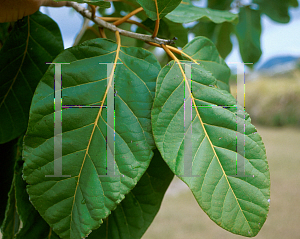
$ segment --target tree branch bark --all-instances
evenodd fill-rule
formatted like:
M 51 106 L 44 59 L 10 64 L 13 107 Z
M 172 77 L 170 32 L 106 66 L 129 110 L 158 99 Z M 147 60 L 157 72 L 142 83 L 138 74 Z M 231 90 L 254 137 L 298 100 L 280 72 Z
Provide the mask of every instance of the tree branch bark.
M 174 40 L 165 39 L 161 39 L 156 37 L 154 38 L 150 35 L 141 34 L 128 31 L 119 28 L 114 25 L 103 20 L 97 17 L 96 16 L 93 20 L 92 17 L 92 13 L 87 9 L 86 9 L 77 3 L 75 2 L 67 2 L 65 6 L 69 6 L 73 8 L 83 16 L 89 19 L 101 27 L 106 28 L 114 32 L 119 31 L 120 35 L 121 35 L 141 40 L 146 42 L 153 42 L 159 44 L 166 44 L 166 45 L 170 44 L 174 44 Z

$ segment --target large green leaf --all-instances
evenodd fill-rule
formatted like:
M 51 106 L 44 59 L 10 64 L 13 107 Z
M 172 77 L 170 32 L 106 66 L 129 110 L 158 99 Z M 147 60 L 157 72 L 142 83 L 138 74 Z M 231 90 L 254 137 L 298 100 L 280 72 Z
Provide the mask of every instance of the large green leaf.
M 185 109 L 190 105 L 191 101 L 186 102 L 187 107 L 184 103 L 186 89 L 190 90 L 181 72 L 178 64 L 172 61 L 160 71 L 157 81 L 157 86 L 155 99 L 152 112 L 152 122 L 153 132 L 156 144 L 162 156 L 173 172 L 181 178 L 190 188 L 200 206 L 214 222 L 228 231 L 238 234 L 251 237 L 257 234 L 265 221 L 269 210 L 270 186 L 270 178 L 264 145 L 255 128 L 251 123 L 248 114 L 242 115 L 243 108 L 239 106 L 237 113 L 236 101 L 232 95 L 226 91 L 214 87 L 216 80 L 211 73 L 199 65 L 193 65 L 191 71 L 192 98 L 193 102 L 192 115 L 184 115 Z M 243 132 L 237 132 L 237 124 L 245 126 L 245 149 L 240 150 L 236 154 L 236 138 L 241 137 Z M 236 177 L 236 159 L 238 155 L 244 159 L 245 175 L 254 175 L 254 177 Z M 189 123 L 185 122 L 186 117 L 191 117 Z M 185 168 L 190 170 L 191 174 L 186 174 Z M 184 151 L 185 147 L 190 147 L 190 151 Z M 188 131 L 192 132 L 189 137 L 186 136 Z M 187 60 L 180 63 L 189 63 Z M 189 166 L 185 162 L 190 162 Z
M 185 3 L 186 4 L 181 4 L 173 11 L 165 17 L 172 21 L 178 23 L 187 23 L 196 21 L 201 19 L 202 20 L 211 21 L 215 23 L 230 22 L 237 23 L 238 19 L 238 15 L 227 11 L 216 10 L 207 8 L 202 8 L 195 6 L 194 5 Z
M 217 80 L 216 85 L 218 87 L 225 90 L 230 91 L 228 81 L 229 83 L 230 72 L 229 68 L 219 54 L 219 53 L 212 41 L 204 37 L 196 37 L 183 48 L 183 52 L 184 52 L 190 56 L 195 60 L 201 63 L 201 66 L 210 71 Z
M 298 4 L 297 0 L 254 0 L 253 2 L 259 5 L 259 9 L 273 20 L 282 23 L 288 23 L 290 20 L 290 18 L 288 10 L 289 6 L 297 7 L 299 5 Z
M 0 116 L 0 143 L 7 142 L 17 137 L 25 131 L 27 126 L 30 105 L 34 90 L 48 67 L 45 62 L 51 62 L 63 49 L 63 45 L 60 31 L 56 23 L 46 15 L 39 12 L 24 18 L 15 23 L 14 28 L 10 34 L 0 52 Z
M 159 14 L 159 18 L 162 18 L 166 15 L 171 12 L 180 4 L 181 0 L 150 0 L 152 1 L 146 0 L 137 0 L 137 1 L 143 8 L 150 19 L 155 20 L 157 19 L 157 13 L 155 1 L 157 1 L 158 11 Z
M 154 96 L 156 78 L 161 67 L 152 53 L 140 48 L 122 46 L 117 59 L 118 45 L 108 39 L 95 39 L 66 50 L 56 58 L 54 62 L 67 62 L 71 64 L 62 66 L 62 104 L 71 106 L 82 105 L 94 105 L 94 108 L 62 108 L 62 164 L 63 174 L 72 177 L 45 177 L 45 175 L 53 175 L 54 163 L 54 111 L 53 107 L 54 91 L 54 66 L 50 67 L 37 87 L 30 111 L 29 125 L 24 142 L 24 149 L 23 154 L 25 161 L 23 173 L 28 186 L 28 192 L 32 203 L 41 215 L 61 238 L 78 238 L 85 237 L 90 231 L 99 227 L 103 219 L 107 217 L 124 198 L 127 193 L 133 188 L 146 170 L 153 155 L 151 150 L 154 146 L 151 128 L 150 114 Z M 117 60 L 120 64 L 116 64 L 115 73 L 115 132 L 111 127 L 107 127 L 107 108 L 98 107 L 103 103 L 107 105 L 106 93 L 107 79 L 107 63 L 113 63 Z M 108 162 L 106 162 L 106 143 L 107 131 L 115 133 L 115 173 L 120 176 L 106 176 Z
M 154 155 L 147 170 L 135 187 L 130 193 L 126 195 L 124 199 L 98 229 L 94 231 L 89 235 L 88 239 L 117 239 L 124 238 L 137 239 L 141 238 L 154 219 L 160 207 L 164 195 L 173 178 L 174 174 L 172 172 L 163 160 L 158 150 L 154 149 Z
M 260 20 L 261 20 L 259 11 L 251 9 L 250 7 L 241 7 L 239 14 L 239 22 L 236 26 L 235 31 L 236 29 L 236 34 L 238 39 L 240 52 L 243 62 L 248 63 L 256 63 L 259 59 L 262 53 L 260 46 L 261 26 Z

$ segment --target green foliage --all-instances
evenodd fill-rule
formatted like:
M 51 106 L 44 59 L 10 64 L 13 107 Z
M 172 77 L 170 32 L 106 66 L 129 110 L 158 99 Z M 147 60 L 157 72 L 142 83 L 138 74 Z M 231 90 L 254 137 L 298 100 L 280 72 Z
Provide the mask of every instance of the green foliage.
M 287 23 L 290 21 L 290 17 L 288 11 L 289 6 L 296 7 L 298 6 L 298 1 L 296 0 L 288 0 L 290 1 L 282 0 L 254 0 L 253 2 L 259 5 L 261 11 L 273 20 L 280 23 Z
M 30 106 L 32 97 L 36 86 L 47 69 L 46 62 L 52 62 L 56 55 L 63 50 L 63 44 L 59 28 L 55 22 L 50 17 L 38 12 L 17 22 L 1 50 L 0 55 L 0 72 L 1 76 L 0 81 L 0 112 L 1 116 L 0 121 L 0 143 L 5 143 L 15 138 L 25 131 L 27 126 Z
M 264 189 L 271 187 L 265 150 L 261 138 L 257 133 L 255 128 L 251 123 L 249 117 L 246 113 L 246 121 L 238 113 L 238 107 L 221 107 L 234 105 L 236 101 L 231 94 L 214 86 L 217 80 L 200 64 L 192 67 L 192 90 L 194 99 L 196 103 L 193 110 L 191 125 L 185 125 L 184 118 L 184 92 L 186 83 L 181 76 L 178 63 L 172 62 L 163 68 L 158 77 L 156 95 L 152 112 L 152 122 L 153 132 L 156 144 L 167 164 L 176 175 L 184 175 L 185 157 L 184 153 L 186 134 L 185 128 L 192 128 L 192 151 L 190 155 L 193 160 L 192 174 L 201 176 L 179 176 L 189 186 L 199 204 L 212 220 L 225 229 L 244 236 L 255 236 L 265 221 L 269 208 L 270 191 Z M 245 154 L 245 175 L 254 175 L 254 177 L 236 178 L 231 175 L 235 175 L 236 135 L 244 132 L 237 132 L 237 123 L 244 120 L 245 130 L 245 152 L 237 152 L 241 155 Z M 189 63 L 181 60 L 182 64 Z M 236 115 L 241 117 L 236 119 Z
M 231 13 L 227 11 L 214 10 L 206 8 L 200 8 L 195 6 L 191 4 L 180 4 L 177 8 L 165 17 L 172 21 L 178 23 L 187 23 L 196 21 L 200 19 L 208 21 L 211 21 L 215 23 L 221 23 L 227 21 L 236 23 L 238 19 L 236 14 Z
M 120 177 L 98 177 L 98 175 L 106 175 L 106 139 L 108 133 L 106 129 L 107 110 L 100 107 L 93 109 L 88 108 L 78 109 L 67 108 L 62 111 L 63 117 L 63 146 L 64 174 L 73 176 L 70 178 L 49 178 L 44 176 L 53 174 L 54 161 L 53 148 L 44 143 L 53 139 L 53 131 L 48 125 L 54 125 L 53 93 L 54 66 L 50 67 L 40 82 L 33 97 L 28 129 L 24 141 L 24 158 L 30 158 L 30 161 L 25 161 L 24 170 L 24 177 L 29 185 L 28 190 L 32 203 L 61 238 L 77 238 L 85 237 L 90 231 L 100 226 L 101 221 L 109 215 L 124 198 L 125 194 L 129 193 L 146 170 L 153 155 L 151 150 L 154 146 L 151 132 L 150 115 L 155 89 L 155 81 L 160 69 L 160 65 L 151 53 L 139 48 L 123 47 L 120 51 L 118 62 L 115 71 L 115 140 L 116 150 L 115 159 L 117 168 L 115 172 Z M 103 39 L 98 39 L 85 42 L 81 45 L 64 51 L 53 62 L 68 62 L 72 64 L 63 66 L 66 76 L 63 81 L 62 86 L 63 103 L 67 105 L 98 105 L 102 100 L 106 101 L 105 95 L 107 83 L 107 74 L 106 65 L 98 63 L 115 62 L 117 45 L 111 41 Z M 58 216 L 57 211 L 61 212 Z
M 249 237 L 255 236 L 264 224 L 269 210 L 270 178 L 264 145 L 249 116 L 230 93 L 229 83 L 230 69 L 223 60 L 232 50 L 231 34 L 237 35 L 243 60 L 255 63 L 260 58 L 260 19 L 262 12 L 277 21 L 286 22 L 289 6 L 297 6 L 296 1 L 274 1 L 275 11 L 271 13 L 268 0 L 257 1 L 258 9 L 248 6 L 239 6 L 239 15 L 228 11 L 236 4 L 231 0 L 208 0 L 206 8 L 199 8 L 190 1 L 152 0 L 127 0 L 112 3 L 100 0 L 77 0 L 76 3 L 87 3 L 98 6 L 103 21 L 111 22 L 121 18 L 124 22 L 118 26 L 121 36 L 110 30 L 111 26 L 103 32 L 97 24 L 83 28 L 76 40 L 77 45 L 64 50 L 59 28 L 51 18 L 39 12 L 24 18 L 15 23 L 4 23 L 0 25 L 0 151 L 3 158 L 1 168 L 0 224 L 3 238 L 74 239 L 84 238 L 135 239 L 141 238 L 156 216 L 168 187 L 175 174 L 187 184 L 199 205 L 216 224 L 233 233 Z M 61 99 L 54 96 L 59 90 L 54 88 L 58 75 L 56 65 L 44 63 L 62 63 Z M 149 47 L 149 40 L 160 44 L 163 39 L 174 43 L 164 47 L 165 53 L 158 55 L 154 45 Z M 255 177 L 241 177 L 237 175 L 237 157 L 242 157 L 245 163 L 244 173 Z M 124 13 L 128 14 L 139 7 L 145 9 L 134 16 L 137 22 L 124 20 Z M 195 177 L 185 175 L 187 152 L 193 160 L 189 169 Z M 245 136 L 245 149 L 237 148 L 237 137 Z M 188 107 L 191 113 L 191 124 L 186 126 L 185 111 Z M 62 162 L 62 175 L 53 175 L 57 168 L 57 162 Z M 56 155 L 55 145 L 62 148 L 61 157 Z M 197 21 L 191 29 L 182 24 Z M 62 128 L 61 133 L 54 133 L 54 127 L 59 127 L 60 123 Z M 188 33 L 195 33 L 195 38 L 188 42 Z M 188 71 L 187 64 L 191 64 L 191 76 L 185 75 Z M 158 29 L 157 39 L 148 39 Z M 236 126 L 245 124 L 245 132 Z M 105 10 L 112 5 L 114 13 Z M 193 128 L 191 137 L 185 132 Z M 188 98 L 192 105 L 185 107 Z M 113 167 L 115 176 L 109 173 Z M 55 140 L 61 136 L 61 143 Z M 77 11 L 83 15 L 87 11 Z
M 181 0 L 150 0 L 152 1 L 146 0 L 137 0 L 137 1 L 144 9 L 150 19 L 155 20 L 157 19 L 157 13 L 155 1 L 157 1 L 158 12 L 159 16 L 160 19 L 164 17 L 166 15 L 171 12 L 180 4 Z
M 141 238 L 144 233 L 152 222 L 158 211 L 165 192 L 171 181 L 174 175 L 163 160 L 158 150 L 154 149 L 154 155 L 148 169 L 130 193 L 126 195 L 124 199 L 117 207 L 108 218 L 106 218 L 100 228 L 91 233 L 88 238 L 94 239 L 105 238 L 133 238 L 131 239 Z
M 236 34 L 238 39 L 240 52 L 242 57 L 243 62 L 248 63 L 257 62 L 259 59 L 262 53 L 260 46 L 261 25 L 260 20 L 260 12 L 259 12 L 248 7 L 244 7 L 240 9 L 239 18 L 239 22 L 236 27 Z

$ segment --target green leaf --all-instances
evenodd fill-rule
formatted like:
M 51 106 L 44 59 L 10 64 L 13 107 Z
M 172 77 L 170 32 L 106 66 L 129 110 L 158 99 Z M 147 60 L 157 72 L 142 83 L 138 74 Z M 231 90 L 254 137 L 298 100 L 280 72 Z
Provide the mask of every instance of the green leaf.
M 209 38 L 210 40 L 214 40 L 215 36 L 215 29 L 217 25 L 218 24 L 216 24 L 212 22 L 199 22 L 191 28 L 190 27 L 189 32 L 194 33 L 196 37 L 197 36 L 203 36 Z
M 15 233 L 17 233 L 19 228 L 19 221 L 15 205 L 16 201 L 15 194 L 15 190 L 14 183 L 12 183 L 11 186 L 8 196 L 8 200 L 7 202 L 5 214 L 5 218 L 1 227 L 2 237 L 2 239 L 9 239 L 14 238 Z
M 82 3 L 86 3 L 92 5 L 98 6 L 104 8 L 110 8 L 111 6 L 110 2 L 102 0 L 72 0 L 73 2 Z M 53 0 L 56 2 L 67 1 L 71 1 L 69 0 Z
M 207 8 L 203 8 L 197 7 L 191 4 L 180 4 L 177 8 L 165 17 L 172 21 L 178 23 L 187 23 L 196 21 L 201 19 L 202 20 L 211 21 L 215 23 L 220 23 L 228 21 L 229 22 L 237 23 L 238 21 L 238 15 L 227 11 L 215 10 Z
M 235 28 L 236 34 L 238 39 L 240 52 L 243 62 L 248 63 L 256 63 L 259 59 L 262 53 L 260 46 L 261 26 L 260 20 L 261 20 L 259 11 L 251 9 L 250 7 L 241 7 L 240 10 L 239 17 L 240 21 Z
M 129 13 L 140 7 L 141 7 L 139 3 L 135 0 L 127 0 L 123 2 L 121 1 L 113 1 L 113 5 L 115 9 L 115 12 L 111 15 L 115 15 L 117 17 L 122 17 L 124 16 L 124 12 L 128 14 Z M 143 11 L 136 14 L 134 15 L 136 16 L 142 20 L 145 20 L 147 17 L 146 13 Z
M 182 26 L 184 25 L 170 21 L 166 18 L 162 20 L 167 23 L 167 27 L 170 33 L 169 39 L 171 39 L 174 37 L 178 38 L 177 39 L 175 42 L 175 45 L 179 47 L 181 47 L 185 46 L 188 42 L 188 29 Z
M 96 32 L 99 31 L 98 28 L 99 27 L 95 24 L 92 26 L 87 28 L 84 33 L 81 37 L 78 43 L 78 45 L 88 40 L 94 39 L 99 37 Z
M 159 17 L 160 19 L 167 15 L 167 14 L 171 12 L 180 4 L 181 0 L 156 0 L 157 2 Z M 150 19 L 155 20 L 157 19 L 157 14 L 155 0 L 150 0 L 152 1 L 146 0 L 137 0 L 137 1 L 143 8 Z
M 0 176 L 7 176 L 7 178 L 13 176 L 13 182 L 3 178 L 2 183 L 14 188 L 10 191 L 8 207 L 9 211 L 6 212 L 6 217 L 4 225 L 3 223 L 4 236 L 8 238 L 24 239 L 33 238 L 40 238 L 49 239 L 48 234 L 49 236 L 50 227 L 42 218 L 37 211 L 32 205 L 29 200 L 29 196 L 26 191 L 26 184 L 22 177 L 22 169 L 23 163 L 21 155 L 22 155 L 22 151 L 23 135 L 8 143 L 1 145 L 1 153 L 5 156 L 4 160 L 9 162 L 15 166 L 1 165 L 1 168 L 7 171 L 14 171 L 9 174 L 2 172 Z M 51 239 L 59 239 L 52 231 L 52 235 Z M 6 206 L 7 202 L 1 201 L 1 205 Z M 22 222 L 20 230 L 18 226 L 19 221 Z M 3 198 L 3 194 L 7 194 L 3 189 L 1 198 Z M 6 151 L 2 150 L 6 146 Z
M 160 207 L 164 195 L 168 187 L 172 180 L 174 175 L 162 158 L 158 150 L 154 149 L 154 155 L 148 169 L 134 188 L 117 207 L 98 229 L 94 231 L 89 235 L 88 239 L 99 239 L 103 238 L 110 239 L 117 239 L 124 238 L 137 239 L 141 238 L 154 219 Z
M 15 172 L 15 178 L 14 178 L 16 198 L 17 198 L 16 204 L 17 210 L 20 220 L 22 223 L 22 227 L 15 237 L 16 239 L 39 238 L 48 238 L 50 227 L 45 221 L 39 214 L 37 210 L 33 207 L 29 200 L 29 196 L 26 190 L 26 183 L 23 179 L 22 176 L 23 162 L 21 157 L 16 161 Z M 54 237 L 52 238 L 58 238 L 52 233 Z
M 217 26 L 217 37 L 216 42 L 215 44 L 222 58 L 224 59 L 228 56 L 232 49 L 232 44 L 230 36 L 233 30 L 234 29 L 232 24 L 228 22 L 225 22 Z
M 152 136 L 150 114 L 154 97 L 156 78 L 160 70 L 160 66 L 153 54 L 143 49 L 132 47 L 121 47 L 118 59 L 118 63 L 114 72 L 115 92 L 115 167 L 116 177 L 106 176 L 106 164 L 107 110 L 99 106 L 103 103 L 107 105 L 105 93 L 107 84 L 107 68 L 106 64 L 115 62 L 117 55 L 117 45 L 112 41 L 105 39 L 95 39 L 66 50 L 57 57 L 53 62 L 67 62 L 71 64 L 62 66 L 62 104 L 71 106 L 82 105 L 98 105 L 94 108 L 62 108 L 62 164 L 63 174 L 72 177 L 45 177 L 45 175 L 53 175 L 54 165 L 54 111 L 53 107 L 54 91 L 54 65 L 50 67 L 37 87 L 30 111 L 29 125 L 24 141 L 24 147 L 23 154 L 25 161 L 23 173 L 28 186 L 28 192 L 32 203 L 46 221 L 61 238 L 82 238 L 89 234 L 91 230 L 98 228 L 104 218 L 110 214 L 136 184 L 146 170 L 153 155 L 154 142 Z
M 234 106 L 236 102 L 235 98 L 228 92 L 211 86 L 216 84 L 216 80 L 211 73 L 200 65 L 193 64 L 191 71 L 192 81 L 192 97 L 193 101 L 192 116 L 184 116 L 185 81 L 178 64 L 173 61 L 162 69 L 158 77 L 156 93 L 152 113 L 152 125 L 155 142 L 162 156 L 173 172 L 181 178 L 190 188 L 200 206 L 213 221 L 223 228 L 233 233 L 250 237 L 254 236 L 258 233 L 265 221 L 269 210 L 270 186 L 270 178 L 264 145 L 254 126 L 252 125 L 248 114 L 243 115 L 237 112 L 243 112 L 243 108 Z M 254 175 L 254 177 L 236 177 L 230 175 L 236 175 L 236 138 L 241 137 L 243 132 L 237 132 L 237 124 L 245 126 L 245 152 L 242 148 L 237 154 L 244 158 L 245 175 Z M 186 133 L 187 128 L 192 130 L 190 144 L 185 145 Z M 186 153 L 192 165 L 188 165 L 192 176 L 184 174 L 187 160 Z M 185 122 L 184 117 L 191 117 L 191 124 L 184 126 Z M 190 148 L 189 152 L 184 152 L 185 146 Z M 181 63 L 190 63 L 190 61 L 181 61 Z
M 207 5 L 208 8 L 216 9 L 221 10 L 230 10 L 230 6 L 233 1 L 234 0 L 208 0 Z
M 48 67 L 47 62 L 52 62 L 56 55 L 63 50 L 63 45 L 60 31 L 56 23 L 46 15 L 38 12 L 34 14 L 16 22 L 14 28 L 10 34 L 0 52 L 0 116 L 0 143 L 5 143 L 21 135 L 26 129 L 28 121 L 29 111 L 31 101 L 35 88 Z
M 14 173 L 14 167 L 17 151 L 17 139 L 15 139 L 11 141 L 4 144 L 0 144 L 0 152 L 1 156 L 0 165 L 0 183 L 1 181 L 0 188 L 1 193 L 0 196 L 0 225 L 1 225 L 5 217 L 6 203 L 7 205 L 8 196 L 9 190 L 10 192 Z
M 255 3 L 259 5 L 260 10 L 274 21 L 281 23 L 288 23 L 290 20 L 290 18 L 288 10 L 289 6 L 297 7 L 298 5 L 298 1 L 294 0 L 254 0 L 253 3 Z
M 185 53 L 192 57 L 195 60 L 200 62 L 202 67 L 203 67 L 212 73 L 215 78 L 217 79 L 216 86 L 224 90 L 230 91 L 229 84 L 230 70 L 229 68 L 219 54 L 219 53 L 212 41 L 204 37 L 196 37 L 190 42 L 182 49 Z
M 5 41 L 9 34 L 9 31 L 10 23 L 6 22 L 7 23 L 0 23 L 0 49 L 1 49 Z

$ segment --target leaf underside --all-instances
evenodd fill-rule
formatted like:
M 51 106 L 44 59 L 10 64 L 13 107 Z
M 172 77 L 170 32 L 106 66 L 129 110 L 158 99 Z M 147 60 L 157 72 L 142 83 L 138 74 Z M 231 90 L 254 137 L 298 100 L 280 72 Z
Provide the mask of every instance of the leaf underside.
M 218 10 L 206 8 L 202 8 L 195 6 L 191 4 L 180 4 L 177 8 L 165 17 L 172 21 L 178 23 L 188 23 L 196 21 L 201 19 L 202 20 L 211 21 L 218 24 L 224 22 L 230 22 L 237 23 L 238 19 L 238 15 L 227 11 Z

